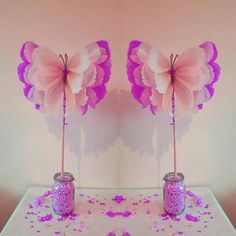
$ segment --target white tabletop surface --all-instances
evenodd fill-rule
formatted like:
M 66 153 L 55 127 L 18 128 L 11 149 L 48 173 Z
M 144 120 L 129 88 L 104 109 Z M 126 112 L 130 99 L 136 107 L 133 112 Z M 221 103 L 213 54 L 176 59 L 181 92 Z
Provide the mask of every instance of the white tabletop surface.
M 62 236 L 72 236 L 76 235 L 87 236 L 150 236 L 158 235 L 163 236 L 175 236 L 179 235 L 186 236 L 231 236 L 236 235 L 236 232 L 212 193 L 208 187 L 196 187 L 187 189 L 194 193 L 197 196 L 201 196 L 204 203 L 200 206 L 195 205 L 196 201 L 189 197 L 186 198 L 187 203 L 184 213 L 175 219 L 171 219 L 165 215 L 160 215 L 164 212 L 162 206 L 162 189 L 76 189 L 75 205 L 74 214 L 66 219 L 63 219 L 52 211 L 51 206 L 51 195 L 38 198 L 50 189 L 43 187 L 31 187 L 27 191 L 2 231 L 0 236 L 53 236 L 57 235 Z M 121 195 L 126 199 L 119 203 L 112 200 L 116 195 Z M 191 221 L 192 218 L 197 220 L 197 222 Z M 191 219 L 186 219 L 187 214 Z M 40 199 L 42 203 L 38 205 Z

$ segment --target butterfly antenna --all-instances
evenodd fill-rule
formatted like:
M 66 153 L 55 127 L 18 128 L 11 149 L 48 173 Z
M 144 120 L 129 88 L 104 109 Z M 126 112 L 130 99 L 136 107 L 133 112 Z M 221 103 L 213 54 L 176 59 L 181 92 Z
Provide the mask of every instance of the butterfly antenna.
M 173 66 L 175 62 L 178 57 L 178 55 L 177 53 L 173 61 Z
M 65 66 L 65 61 L 62 55 L 60 53 L 59 57 L 63 60 L 62 61 Z
M 171 66 L 172 66 L 173 59 L 173 55 L 172 52 L 170 56 Z
M 65 55 L 65 68 L 67 68 L 68 59 L 68 55 L 66 53 Z

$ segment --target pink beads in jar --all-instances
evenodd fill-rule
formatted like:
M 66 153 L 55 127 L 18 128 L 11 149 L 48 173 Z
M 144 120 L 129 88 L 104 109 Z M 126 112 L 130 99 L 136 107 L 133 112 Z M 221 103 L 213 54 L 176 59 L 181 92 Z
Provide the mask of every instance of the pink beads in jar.
M 65 171 L 63 175 L 60 174 L 62 173 L 56 173 L 54 176 L 54 182 L 52 190 L 52 204 L 54 211 L 58 214 L 63 216 L 69 214 L 73 211 L 74 207 L 74 183 L 73 185 L 74 178 L 72 174 Z
M 174 172 L 170 172 L 165 175 L 163 180 L 165 181 L 163 188 L 163 205 L 164 209 L 168 214 L 173 215 L 178 215 L 182 213 L 184 211 L 185 207 L 185 193 L 184 176 L 182 173 L 178 173 L 175 177 Z

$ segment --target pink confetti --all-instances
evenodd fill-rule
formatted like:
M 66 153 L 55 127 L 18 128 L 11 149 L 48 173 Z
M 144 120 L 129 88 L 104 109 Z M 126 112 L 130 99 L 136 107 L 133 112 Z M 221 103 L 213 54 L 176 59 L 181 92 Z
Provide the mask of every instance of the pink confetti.
M 142 203 L 146 204 L 149 204 L 150 202 L 151 201 L 147 199 L 148 200 L 146 200 Z
M 184 235 L 184 232 L 180 231 L 173 233 L 172 236 Z
M 116 236 L 115 232 L 110 232 L 106 235 L 109 236 Z
M 118 204 L 119 204 L 126 200 L 122 195 L 116 195 L 112 200 L 116 202 Z
M 125 218 L 132 216 L 132 212 L 128 211 L 120 212 L 116 211 L 116 212 L 111 210 L 107 212 L 106 211 L 106 215 L 112 218 L 117 216 L 121 216 Z
M 186 197 L 190 197 L 193 201 L 194 202 L 196 207 L 202 207 L 203 203 L 203 201 L 202 197 L 198 196 L 196 196 L 193 192 L 189 191 L 186 191 Z
M 42 195 L 38 197 L 36 197 L 34 201 L 34 205 L 37 207 L 40 207 L 46 199 L 52 196 L 52 191 L 48 191 L 46 192 Z
M 41 222 L 49 221 L 52 220 L 53 216 L 52 214 L 47 214 L 47 215 L 39 217 L 38 221 L 39 220 Z
M 132 235 L 128 232 L 123 232 L 122 236 L 130 236 Z
M 171 214 L 170 218 L 175 221 L 177 221 L 177 222 L 181 220 L 181 218 L 177 216 L 172 215 L 174 216 L 172 216 Z
M 188 221 L 191 221 L 196 222 L 200 221 L 200 217 L 194 216 L 190 214 L 186 214 L 185 217 Z
M 201 220 L 204 224 L 202 229 L 206 230 L 208 221 L 214 218 L 209 210 L 209 204 L 203 204 L 202 198 L 189 191 L 186 191 L 186 197 L 190 198 L 194 202 L 186 207 L 186 215 L 180 216 L 169 215 L 166 213 L 159 214 L 159 219 L 165 221 L 166 228 L 159 226 L 160 220 L 156 227 L 154 225 L 153 228 L 156 232 L 162 232 L 166 230 L 172 230 L 172 235 L 181 236 L 185 235 L 183 231 L 176 231 L 177 227 L 170 222 L 173 221 L 185 223 L 185 227 L 193 227 L 193 224 L 186 225 L 186 221 L 197 222 Z M 139 212 L 139 206 L 144 208 L 144 211 L 148 217 L 151 217 L 151 214 L 155 214 L 156 211 L 151 211 L 150 207 L 144 205 L 152 202 L 151 197 L 143 195 L 142 199 L 133 198 L 129 198 L 126 203 L 133 207 L 130 210 L 112 209 L 112 204 L 110 210 L 107 211 L 105 207 L 103 207 L 107 205 L 107 201 L 111 200 L 115 203 L 120 204 L 126 200 L 125 196 L 121 195 L 115 195 L 112 199 L 102 198 L 102 201 L 93 197 L 87 196 L 87 202 L 96 205 L 96 207 L 100 208 L 100 213 L 105 215 L 111 218 L 120 217 L 127 218 L 134 215 Z M 40 222 L 46 222 L 52 220 L 53 216 L 52 214 L 40 215 L 41 210 L 45 213 L 46 207 L 51 209 L 51 205 L 46 202 L 45 201 L 52 197 L 50 191 L 48 191 L 43 194 L 35 199 L 33 204 L 28 204 L 28 210 L 24 217 L 30 223 L 30 227 L 35 229 L 34 222 L 38 220 Z M 65 228 L 71 228 L 72 231 L 83 232 L 86 226 L 80 227 L 80 221 L 77 222 L 79 214 L 74 212 L 67 216 L 55 217 L 59 224 L 64 221 L 68 221 L 64 225 Z M 122 231 L 117 232 L 115 231 L 109 233 L 115 233 L 107 236 L 130 236 L 130 232 Z M 61 231 L 51 232 L 55 235 L 64 235 Z M 194 215 L 190 214 L 187 209 L 196 211 Z M 88 214 L 92 214 L 91 210 L 87 209 Z M 77 227 L 71 221 L 76 221 Z M 41 208 L 39 209 L 34 210 L 34 207 Z M 196 233 L 200 233 L 200 231 L 195 230 Z M 51 225 L 43 224 L 48 227 Z M 87 205 L 88 209 L 90 207 Z
M 169 220 L 169 215 L 167 213 L 163 213 L 159 215 L 162 220 Z

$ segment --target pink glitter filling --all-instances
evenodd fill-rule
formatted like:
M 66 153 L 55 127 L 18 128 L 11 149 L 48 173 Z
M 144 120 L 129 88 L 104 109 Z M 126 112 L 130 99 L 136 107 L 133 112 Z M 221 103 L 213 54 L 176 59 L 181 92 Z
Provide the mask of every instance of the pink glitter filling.
M 177 215 L 182 213 L 185 208 L 185 186 L 183 182 L 183 175 L 179 173 L 178 174 L 176 178 L 173 174 L 174 173 L 169 173 L 164 176 L 165 183 L 163 189 L 163 193 L 164 197 L 163 201 L 163 205 L 166 212 L 171 215 Z
M 73 179 L 74 179 L 72 175 L 66 172 L 65 172 L 63 177 L 61 177 L 60 173 L 57 173 L 54 177 L 55 183 L 54 181 L 53 190 L 53 208 L 56 213 L 63 216 L 66 215 L 70 214 L 73 210 L 74 206 L 74 188 Z

